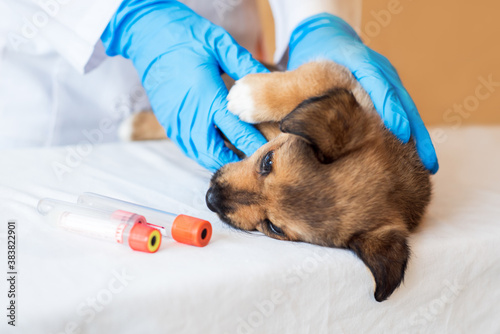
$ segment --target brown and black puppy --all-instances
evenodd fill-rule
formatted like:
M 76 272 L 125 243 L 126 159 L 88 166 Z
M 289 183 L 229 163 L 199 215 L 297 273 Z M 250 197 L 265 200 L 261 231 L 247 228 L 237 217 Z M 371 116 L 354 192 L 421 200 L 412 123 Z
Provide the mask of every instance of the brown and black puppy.
M 345 248 L 354 251 L 370 269 L 376 282 L 375 299 L 381 301 L 386 300 L 401 283 L 410 253 L 407 242 L 408 235 L 419 223 L 430 200 L 431 188 L 429 174 L 420 161 L 413 143 L 403 144 L 385 128 L 368 95 L 347 69 L 332 62 L 321 61 L 306 64 L 294 71 L 250 75 L 237 82 L 228 95 L 228 108 L 243 120 L 255 124 L 269 141 L 253 155 L 237 163 L 226 165 L 214 174 L 206 197 L 208 207 L 217 213 L 223 221 L 236 228 L 246 230 L 258 230 L 273 238 L 284 240 L 302 241 L 325 246 Z M 164 130 L 150 111 L 134 115 L 125 125 L 125 138 L 135 140 L 166 139 Z
M 370 269 L 376 282 L 375 299 L 381 301 L 386 300 L 401 283 L 410 253 L 407 241 L 408 235 L 419 223 L 430 200 L 431 190 L 429 174 L 420 161 L 413 143 L 403 144 L 384 127 L 367 94 L 347 69 L 332 62 L 321 61 L 306 64 L 294 71 L 250 75 L 238 81 L 228 96 L 228 109 L 245 121 L 257 124 L 269 141 L 253 155 L 239 162 L 226 165 L 214 174 L 206 198 L 208 207 L 217 213 L 224 222 L 239 229 L 260 231 L 270 237 L 282 240 L 302 241 L 324 246 L 345 248 L 354 251 Z

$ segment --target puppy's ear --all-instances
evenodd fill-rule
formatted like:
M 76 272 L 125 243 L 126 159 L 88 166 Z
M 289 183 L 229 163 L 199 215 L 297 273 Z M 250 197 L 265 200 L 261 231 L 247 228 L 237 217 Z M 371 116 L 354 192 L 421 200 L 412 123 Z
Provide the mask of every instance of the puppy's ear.
M 379 302 L 386 300 L 400 284 L 403 280 L 406 267 L 410 252 L 406 239 L 408 232 L 386 226 L 367 232 L 355 234 L 350 240 L 348 244 L 348 248 L 354 251 L 368 267 L 374 276 L 376 287 L 374 295 L 375 299 Z
M 362 145 L 366 134 L 368 123 L 367 115 L 362 111 L 360 106 L 351 92 L 345 89 L 340 88 L 336 88 L 319 97 L 314 97 L 304 101 L 300 104 L 280 122 L 280 130 L 285 133 L 293 134 L 301 137 L 311 145 L 319 161 L 326 164 L 330 163 Z

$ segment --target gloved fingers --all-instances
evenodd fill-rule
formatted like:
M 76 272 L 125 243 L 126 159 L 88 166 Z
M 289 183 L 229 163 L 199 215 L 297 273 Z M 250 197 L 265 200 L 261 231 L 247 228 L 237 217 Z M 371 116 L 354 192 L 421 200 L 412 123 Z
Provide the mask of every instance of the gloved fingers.
M 408 142 L 411 134 L 409 121 L 404 108 L 395 90 L 395 88 L 385 77 L 381 72 L 376 69 L 368 69 L 361 66 L 354 69 L 353 73 L 364 89 L 370 96 L 375 108 L 380 115 L 386 127 L 400 139 L 404 143 Z
M 214 130 L 207 133 L 206 151 L 195 150 L 196 155 L 192 157 L 194 159 L 201 165 L 213 172 L 214 172 L 226 164 L 239 161 L 240 160 L 235 153 L 225 146 L 224 140 L 215 128 L 212 129 Z M 194 144 L 196 143 L 191 143 L 191 147 L 202 147 L 202 143 Z M 194 137 L 201 135 L 201 133 L 194 133 L 190 134 Z
M 212 32 L 212 38 L 210 46 L 214 52 L 217 59 L 222 70 L 235 80 L 238 80 L 249 74 L 256 73 L 266 73 L 270 71 L 253 57 L 246 49 L 241 47 L 223 28 L 217 27 Z
M 265 138 L 253 125 L 243 122 L 235 115 L 228 111 L 225 106 L 214 114 L 214 121 L 215 123 L 233 145 L 247 156 L 251 155 L 258 149 L 267 142 Z
M 222 97 L 227 96 L 227 90 L 218 72 L 218 67 L 203 65 L 198 65 L 198 70 L 186 69 L 184 75 L 178 78 L 175 85 L 166 81 L 159 83 L 149 95 L 151 104 L 159 122 L 163 125 L 169 138 L 189 157 L 213 172 L 225 164 L 239 160 L 236 154 L 227 148 L 220 133 L 216 128 L 214 122 L 214 111 L 221 108 Z
M 396 90 L 405 109 L 410 123 L 411 132 L 416 144 L 417 151 L 425 167 L 434 175 L 439 170 L 439 164 L 433 144 L 428 131 L 418 112 L 417 108 L 408 92 L 406 90 L 402 85 L 396 85 Z
M 168 126 L 165 126 L 167 135 L 187 156 L 196 161 L 204 167 L 213 172 L 228 163 L 239 161 L 238 157 L 235 153 L 225 146 L 224 140 L 212 122 L 204 120 L 210 115 L 191 115 L 195 118 L 190 118 L 180 119 L 178 116 L 173 119 L 168 120 Z
M 211 119 L 206 121 L 216 125 L 219 129 L 234 146 L 248 156 L 252 155 L 260 147 L 267 142 L 261 133 L 253 126 L 240 120 L 237 116 L 228 111 L 227 106 L 227 96 L 228 92 L 220 76 L 212 76 L 212 83 L 215 86 L 210 86 L 206 84 L 202 87 L 207 91 L 213 90 L 215 94 L 209 94 L 210 106 L 206 108 L 211 110 L 209 114 Z M 204 104 L 202 101 L 197 106 Z
M 386 57 L 370 49 L 371 53 L 371 57 L 376 60 L 382 72 L 394 88 L 403 106 L 410 125 L 411 134 L 416 142 L 417 151 L 424 165 L 432 174 L 436 173 L 439 167 L 436 153 L 428 132 L 420 116 L 412 98 L 404 87 L 397 71 Z
M 373 50 L 369 49 L 370 57 L 376 61 L 380 70 L 385 76 L 392 84 L 394 86 L 404 86 L 395 67 L 391 63 L 388 58 L 381 54 Z

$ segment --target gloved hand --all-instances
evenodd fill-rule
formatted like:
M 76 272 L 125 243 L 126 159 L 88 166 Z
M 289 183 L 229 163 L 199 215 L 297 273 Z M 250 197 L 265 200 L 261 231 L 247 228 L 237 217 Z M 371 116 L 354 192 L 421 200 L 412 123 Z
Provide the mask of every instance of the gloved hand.
M 150 100 L 154 112 L 159 122 L 166 130 L 167 136 L 173 141 L 190 157 L 208 169 L 213 171 L 227 163 L 237 161 L 238 157 L 224 145 L 223 140 L 215 125 L 233 145 L 247 155 L 253 154 L 267 140 L 251 125 L 243 122 L 227 110 L 227 90 L 220 75 L 224 71 L 236 80 L 250 73 L 267 72 L 266 68 L 259 63 L 222 28 L 201 17 L 184 5 L 176 1 L 166 0 L 125 0 L 113 17 L 101 37 L 108 55 L 119 55 L 132 60 Z
M 439 167 L 435 151 L 429 135 L 413 101 L 403 85 L 395 69 L 385 57 L 365 46 L 354 30 L 343 20 L 331 14 L 323 13 L 311 17 L 303 21 L 296 27 L 291 36 L 288 69 L 292 70 L 309 61 L 320 59 L 329 59 L 348 68 L 353 74 L 370 96 L 386 127 L 392 131 L 400 140 L 406 143 L 412 135 L 416 143 L 416 148 L 425 167 L 432 173 L 436 173 Z

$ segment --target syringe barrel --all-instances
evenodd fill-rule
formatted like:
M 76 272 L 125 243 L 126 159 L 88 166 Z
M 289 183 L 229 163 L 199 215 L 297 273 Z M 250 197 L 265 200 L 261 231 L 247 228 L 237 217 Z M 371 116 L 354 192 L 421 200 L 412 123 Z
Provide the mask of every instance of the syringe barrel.
M 48 221 L 54 226 L 83 235 L 126 245 L 135 250 L 150 252 L 156 252 L 161 244 L 161 235 L 157 230 L 147 225 L 144 217 L 137 214 L 121 210 L 99 210 L 53 199 L 46 198 L 39 201 L 37 208 L 40 213 L 48 217 Z
M 86 192 L 79 196 L 77 202 L 81 205 L 104 210 L 108 210 L 121 209 L 136 213 L 146 217 L 148 224 L 160 230 L 163 235 L 170 237 L 179 242 L 196 246 L 203 247 L 207 245 L 211 238 L 212 228 L 210 222 L 197 218 L 185 215 L 172 213 L 121 200 L 93 193 Z

